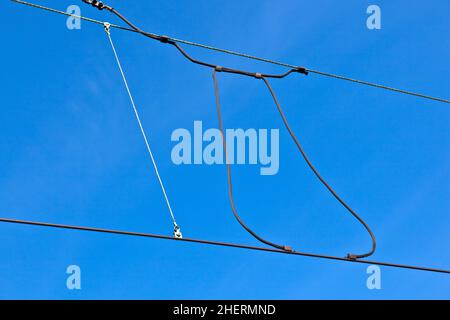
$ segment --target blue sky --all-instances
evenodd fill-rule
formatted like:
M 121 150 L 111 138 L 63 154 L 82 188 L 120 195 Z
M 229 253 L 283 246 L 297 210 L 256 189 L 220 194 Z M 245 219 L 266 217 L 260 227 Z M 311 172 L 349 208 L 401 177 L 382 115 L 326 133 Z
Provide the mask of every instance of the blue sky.
M 103 28 L 83 21 L 81 30 L 67 30 L 64 17 L 3 1 L 0 21 L 4 46 L 0 53 L 2 100 L 0 111 L 0 211 L 2 217 L 167 234 L 171 235 L 171 223 Z M 53 299 L 208 299 L 333 299 L 450 298 L 450 276 L 382 267 L 382 290 L 366 289 L 367 266 L 148 239 L 2 224 L 0 228 L 0 298 Z M 295 76 L 272 82 L 293 128 L 319 170 L 337 190 L 369 223 L 378 239 L 378 249 L 373 259 L 450 269 L 450 215 L 450 137 L 448 105 L 320 77 Z M 443 0 L 422 2 L 398 1 L 286 1 L 191 1 L 130 1 L 126 3 L 112 0 L 108 2 L 147 31 L 205 43 L 322 70 L 448 98 L 449 72 L 449 3 Z M 178 128 L 192 129 L 194 120 L 201 120 L 206 128 L 217 128 L 211 71 L 186 62 L 174 49 L 127 32 L 113 31 L 115 42 L 169 194 L 178 221 L 186 237 L 253 244 L 259 244 L 237 224 L 228 206 L 225 166 L 175 166 L 171 160 L 171 133 Z M 268 239 L 289 244 L 299 250 L 338 255 L 366 250 L 371 243 L 363 228 L 316 181 L 293 145 L 262 82 L 233 75 L 219 74 L 224 122 L 227 128 L 280 128 L 280 170 L 276 176 L 260 176 L 258 166 L 234 167 L 236 203 L 245 221 Z M 280 72 L 283 68 L 187 47 L 191 55 L 222 65 L 265 72 Z M 114 17 L 83 5 L 80 1 L 42 1 L 38 3 L 64 10 L 71 4 L 80 4 L 83 15 L 118 23 Z M 366 29 L 366 8 L 373 3 L 382 9 L 382 30 Z M 67 290 L 65 272 L 68 265 L 80 265 L 82 290 Z

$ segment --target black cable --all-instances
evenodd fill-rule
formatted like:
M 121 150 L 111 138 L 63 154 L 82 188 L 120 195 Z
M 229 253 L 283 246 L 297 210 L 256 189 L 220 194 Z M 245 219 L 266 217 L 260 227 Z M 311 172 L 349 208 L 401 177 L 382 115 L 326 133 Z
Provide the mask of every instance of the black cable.
M 219 71 L 251 77 L 258 78 L 264 77 L 271 78 L 283 78 L 294 72 L 298 72 L 307 75 L 307 73 L 305 69 L 301 67 L 291 69 L 284 73 L 280 74 L 263 74 L 236 69 L 223 67 L 198 60 L 192 57 L 179 45 L 165 36 L 156 36 L 147 33 L 138 28 L 113 8 L 103 5 L 102 5 L 101 10 L 105 9 L 116 15 L 132 28 L 136 31 L 154 40 L 169 44 L 173 46 L 187 59 L 193 63 L 206 67 L 214 69 L 213 75 L 215 80 L 214 84 L 216 89 L 216 99 L 221 133 L 223 138 L 223 144 L 225 152 L 225 156 L 227 157 L 226 146 L 222 123 L 220 112 L 220 103 L 218 94 L 217 83 L 215 76 L 215 70 Z M 233 198 L 231 174 L 231 169 L 227 159 L 226 161 L 228 176 L 228 187 L 231 206 L 232 211 L 237 220 L 243 228 L 259 241 L 275 248 L 290 251 L 293 249 L 289 246 L 279 245 L 266 240 L 257 234 L 245 224 L 237 212 Z M 82 0 L 85 2 L 89 2 L 91 0 Z
M 296 136 L 292 130 L 289 125 L 286 117 L 275 94 L 275 93 L 267 79 L 263 77 L 262 78 L 271 94 L 279 112 L 284 124 L 290 135 L 304 159 L 310 168 L 319 180 L 342 205 L 363 225 L 369 234 L 372 240 L 372 247 L 370 252 L 363 254 L 352 254 L 350 253 L 346 256 L 351 259 L 356 259 L 368 257 L 374 253 L 376 249 L 376 240 L 374 235 L 367 223 L 336 193 L 333 189 L 325 180 L 314 166 L 310 160 Z
M 169 44 L 173 46 L 187 59 L 193 63 L 206 67 L 211 68 L 216 68 L 220 66 L 195 59 L 191 56 L 178 44 L 169 37 L 165 36 L 160 36 L 149 33 L 142 30 L 136 26 L 132 23 L 116 10 L 114 8 L 104 5 L 101 8 L 101 10 L 106 9 L 114 14 L 122 20 L 134 30 L 139 33 L 154 40 L 157 40 L 163 43 Z M 301 67 L 294 67 L 284 73 L 280 74 L 261 74 L 265 77 L 270 78 L 282 78 L 294 72 L 298 72 L 307 75 L 308 73 L 305 68 Z M 251 77 L 258 77 L 259 73 L 245 71 L 243 70 L 228 68 L 224 67 L 220 67 L 222 71 L 230 73 L 243 75 Z M 93 0 L 81 0 L 84 2 L 88 3 Z M 98 1 L 95 3 L 99 3 Z
M 230 203 L 232 211 L 235 217 L 242 227 L 247 231 L 254 237 L 261 242 L 278 249 L 289 251 L 293 249 L 289 246 L 283 245 L 279 245 L 266 240 L 258 235 L 247 226 L 240 217 L 235 206 L 235 200 L 234 202 L 233 192 L 231 170 L 231 165 L 228 158 L 226 139 L 224 131 L 222 118 L 221 113 L 221 107 L 218 87 L 216 73 L 216 69 L 213 69 L 212 74 L 214 84 L 217 112 L 220 132 L 221 132 L 223 148 L 225 156 L 225 160 L 227 171 L 228 190 Z
M 415 92 L 395 88 L 379 84 L 343 76 L 335 74 L 307 68 L 303 68 L 307 72 L 312 73 L 320 76 L 329 77 L 336 79 L 350 82 L 381 89 L 399 93 L 414 96 L 420 98 L 431 100 L 443 103 L 450 104 L 450 100 L 436 97 Z M 174 42 L 188 45 L 232 55 L 267 63 L 285 67 L 293 69 L 297 68 L 296 66 L 291 64 L 255 56 L 243 53 L 194 42 L 182 39 L 178 39 L 173 37 L 165 37 Z M 75 16 L 75 15 L 66 12 L 35 4 L 20 0 L 10 0 L 13 2 L 42 10 L 67 16 Z M 85 21 L 103 25 L 105 22 L 81 16 L 76 16 L 78 18 Z M 111 24 L 111 28 L 114 28 L 131 32 L 137 32 L 136 30 L 119 25 Z M 147 36 L 151 38 L 160 36 L 151 33 L 145 32 Z
M 362 255 L 348 254 L 348 258 L 355 259 L 370 256 L 375 251 L 376 245 L 375 238 L 372 232 L 366 223 L 343 201 L 325 181 L 320 175 L 311 163 L 301 147 L 292 131 L 288 125 L 286 120 L 272 89 L 265 78 L 274 78 L 281 79 L 295 72 L 301 73 L 307 75 L 308 71 L 303 67 L 295 67 L 282 74 L 269 74 L 259 73 L 224 67 L 198 60 L 192 57 L 179 45 L 167 36 L 160 36 L 145 32 L 136 26 L 116 10 L 100 1 L 94 0 L 81 0 L 84 2 L 100 10 L 108 10 L 124 22 L 135 31 L 153 40 L 172 45 L 187 59 L 193 63 L 213 69 L 213 74 L 216 97 L 217 108 L 219 117 L 219 121 L 223 138 L 223 146 L 227 157 L 226 146 L 220 112 L 220 104 L 216 78 L 214 73 L 217 71 L 242 75 L 264 80 L 270 91 L 279 110 L 285 124 L 288 130 L 303 156 L 312 170 L 320 180 L 344 207 L 364 225 L 372 238 L 373 246 L 370 252 Z M 245 224 L 238 214 L 235 205 L 233 197 L 232 187 L 231 170 L 230 165 L 227 160 L 228 183 L 229 195 L 232 210 L 234 215 L 241 226 L 255 238 L 263 243 L 279 249 L 290 251 L 292 248 L 288 246 L 279 245 L 266 240 L 258 235 Z
M 334 190 L 319 173 L 310 160 L 290 126 L 273 89 L 264 75 L 260 75 L 256 78 L 262 79 L 265 83 L 272 97 L 284 124 L 295 144 L 309 167 L 320 181 L 330 192 L 365 228 L 371 237 L 372 243 L 372 248 L 368 253 L 362 254 L 347 253 L 347 258 L 352 259 L 358 259 L 367 257 L 373 254 L 376 249 L 376 239 L 372 231 L 368 225 Z M 275 244 L 263 239 L 254 233 L 240 218 L 235 207 L 232 188 L 231 168 L 227 156 L 227 151 L 225 138 L 222 121 L 220 101 L 216 73 L 216 71 L 223 72 L 228 72 L 221 67 L 216 67 L 212 73 L 213 78 L 219 124 L 219 128 L 222 134 L 223 146 L 225 155 L 228 177 L 228 182 L 229 196 L 232 210 L 234 215 L 240 224 L 251 234 L 260 241 L 276 248 L 288 250 L 292 247 L 289 246 L 283 246 Z M 281 77 L 288 76 L 288 73 Z
M 87 227 L 40 222 L 2 218 L 0 218 L 0 222 L 6 223 L 44 227 L 82 231 L 104 233 L 131 236 L 151 238 L 176 241 L 209 245 L 243 249 L 292 255 L 323 259 L 363 264 L 384 266 L 389 267 L 407 269 L 437 273 L 450 274 L 450 270 L 425 267 L 377 261 L 363 260 L 357 260 L 335 256 L 310 253 L 294 251 L 287 251 L 270 248 L 253 246 L 248 245 L 215 241 L 187 238 L 175 238 L 171 236 L 136 232 Z
M 298 72 L 306 75 L 310 72 L 321 75 L 349 81 L 380 88 L 434 100 L 450 104 L 449 100 L 442 99 L 407 91 L 384 86 L 355 79 L 353 79 L 319 71 L 290 65 L 234 52 L 230 51 L 198 44 L 191 42 L 153 34 L 144 31 L 138 28 L 112 7 L 108 6 L 97 0 L 84 0 L 82 1 L 89 4 L 100 10 L 106 9 L 114 14 L 132 28 L 131 30 L 120 26 L 112 25 L 114 27 L 126 30 L 137 32 L 152 39 L 175 46 L 180 53 L 191 62 L 207 67 L 212 68 L 216 71 L 226 72 L 263 79 L 272 95 L 285 125 L 291 136 L 308 165 L 317 177 L 333 195 L 358 221 L 362 223 L 372 238 L 372 249 L 369 253 L 360 255 L 348 254 L 348 259 L 354 259 L 366 257 L 372 254 L 376 248 L 376 243 L 374 235 L 368 226 L 337 194 L 327 183 L 313 166 L 288 124 L 285 116 L 269 83 L 266 78 L 282 78 L 293 72 Z M 198 60 L 194 59 L 188 54 L 184 50 L 177 42 L 185 43 L 191 45 L 196 45 L 205 48 L 248 58 L 290 67 L 291 69 L 283 74 L 263 74 L 222 67 Z M 12 1 L 46 10 L 69 15 L 69 14 L 45 7 L 32 4 L 23 1 L 13 0 Z M 279 246 L 261 239 L 252 232 L 238 217 L 234 209 L 233 211 L 246 230 L 267 244 L 272 245 L 278 248 L 290 248 L 285 246 Z M 101 23 L 102 22 L 91 19 L 79 17 L 92 22 Z M 232 204 L 233 209 L 235 204 Z M 215 86 L 217 85 L 215 80 Z

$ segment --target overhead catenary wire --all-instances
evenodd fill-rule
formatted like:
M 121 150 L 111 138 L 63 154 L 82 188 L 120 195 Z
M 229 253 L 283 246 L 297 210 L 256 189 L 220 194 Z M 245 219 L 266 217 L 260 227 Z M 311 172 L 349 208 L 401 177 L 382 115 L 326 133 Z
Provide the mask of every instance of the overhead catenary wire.
M 148 33 L 136 28 L 129 28 L 118 25 L 110 24 L 111 28 L 115 28 L 134 32 L 138 32 L 146 36 L 164 43 L 168 43 L 175 46 L 182 54 L 192 62 L 216 69 L 219 66 L 210 64 L 192 58 L 176 43 L 182 43 L 230 54 L 291 68 L 287 73 L 279 75 L 273 75 L 248 72 L 229 68 L 225 68 L 221 71 L 251 76 L 258 78 L 281 78 L 293 72 L 304 73 L 304 74 L 313 73 L 319 75 L 326 76 L 387 90 L 445 103 L 450 103 L 450 100 L 435 97 L 405 90 L 398 89 L 378 84 L 350 78 L 320 71 L 292 65 L 258 57 L 213 47 L 184 40 Z M 437 269 L 401 265 L 357 259 L 351 255 L 345 258 L 297 252 L 290 250 L 283 250 L 248 246 L 244 245 L 228 244 L 203 240 L 187 239 L 186 241 L 205 243 L 220 245 L 226 245 L 250 249 L 294 254 L 329 259 L 362 263 L 369 263 L 397 267 L 437 272 L 450 273 L 450 271 Z M 60 228 L 84 230 L 134 235 L 145 235 L 129 232 L 71 226 L 49 224 L 34 222 L 15 221 L 8 219 L 0 219 L 0 222 L 11 222 L 44 226 L 50 226 Z M 19 0 L 11 0 L 14 2 L 68 16 L 72 16 L 87 21 L 104 25 L 102 21 L 75 15 L 61 11 Z M 145 234 L 156 238 L 173 239 L 172 237 Z M 121 17 L 115 10 L 106 6 L 112 12 Z M 265 80 L 272 94 L 273 93 L 266 79 Z M 93 2 L 98 3 L 98 1 Z
M 214 75 L 214 82 L 216 90 L 216 97 L 218 112 L 222 135 L 223 131 L 222 122 L 220 116 L 220 104 L 218 95 L 217 82 L 215 78 L 215 70 L 258 78 L 283 78 L 294 72 L 308 74 L 304 67 L 295 67 L 282 74 L 264 74 L 229 68 L 219 66 L 195 59 L 188 54 L 175 42 L 165 36 L 160 36 L 143 31 L 137 27 L 113 8 L 103 4 L 102 2 L 82 0 L 85 2 L 94 6 L 101 10 L 105 9 L 112 12 L 116 15 L 135 31 L 154 40 L 173 45 L 182 55 L 190 61 L 196 64 L 213 69 Z M 118 56 L 110 33 L 111 23 L 102 23 L 105 28 L 107 34 L 115 57 L 137 119 L 155 170 L 175 227 L 175 236 L 178 229 L 164 186 L 161 179 L 151 150 L 144 130 L 141 123 L 139 116 Z M 231 170 L 228 161 L 227 162 L 229 194 L 233 213 L 243 228 L 253 236 L 260 241 L 275 248 L 289 251 L 293 249 L 289 246 L 281 246 L 266 240 L 259 236 L 244 223 L 238 214 L 235 207 L 233 198 L 231 178 Z M 352 210 L 337 196 L 338 200 L 340 200 L 352 214 L 356 216 L 366 227 L 375 243 L 373 234 L 362 219 Z M 353 259 L 366 257 L 372 254 L 376 248 L 374 244 L 372 251 L 367 254 L 360 255 L 348 254 Z M 226 150 L 225 139 L 223 139 L 224 142 L 225 154 L 227 154 Z M 51 9 L 52 12 L 59 11 Z M 335 196 L 337 195 L 329 188 Z M 42 6 L 37 7 L 42 8 Z
M 138 124 L 143 138 L 155 172 L 167 206 L 170 215 L 174 226 L 174 237 L 182 237 L 182 234 L 180 228 L 177 223 L 163 182 L 154 156 L 152 151 L 145 131 L 140 118 L 139 113 L 137 109 L 125 75 L 110 32 L 110 24 L 105 23 L 104 25 L 105 31 L 107 35 L 118 67 L 127 92 Z
M 164 240 L 168 240 L 207 245 L 240 249 L 266 252 L 299 256 L 352 263 L 383 266 L 395 268 L 406 269 L 436 273 L 450 274 L 450 270 L 403 264 L 363 259 L 352 259 L 343 257 L 295 251 L 289 251 L 265 247 L 261 247 L 243 244 L 231 243 L 199 239 L 187 238 L 180 239 L 164 235 L 144 233 L 131 231 L 117 230 L 71 225 L 50 223 L 34 221 L 21 220 L 4 218 L 0 218 L 0 222 L 14 224 L 53 228 L 70 230 L 102 233 L 129 236 L 151 238 Z
M 343 206 L 363 225 L 369 234 L 372 240 L 372 247 L 369 252 L 362 254 L 347 253 L 347 258 L 358 259 L 368 257 L 374 253 L 376 248 L 376 241 L 373 233 L 365 221 L 348 205 L 344 202 L 322 177 L 311 163 L 305 153 L 289 126 L 272 88 L 266 78 L 271 78 L 282 79 L 294 72 L 302 73 L 306 75 L 309 73 L 302 67 L 298 67 L 290 69 L 286 72 L 281 74 L 266 74 L 224 67 L 198 60 L 189 55 L 181 46 L 164 36 L 156 36 L 148 33 L 140 29 L 112 7 L 106 5 L 99 1 L 87 0 L 82 0 L 101 10 L 105 9 L 111 12 L 117 16 L 133 29 L 147 37 L 173 46 L 187 59 L 191 62 L 213 70 L 214 85 L 219 122 L 222 137 L 228 175 L 228 183 L 229 197 L 233 214 L 241 226 L 254 237 L 261 242 L 275 248 L 289 251 L 292 250 L 292 246 L 279 245 L 264 239 L 246 225 L 236 210 L 232 189 L 231 168 L 227 156 L 226 144 L 224 134 L 220 111 L 220 101 L 218 91 L 217 80 L 215 75 L 216 71 L 241 75 L 264 80 L 275 102 L 285 125 L 307 163 L 317 177 Z M 108 35 L 111 41 L 111 37 L 108 30 Z
M 308 71 L 303 67 L 294 66 L 286 72 L 281 74 L 264 74 L 223 67 L 194 59 L 188 54 L 173 40 L 166 36 L 161 36 L 146 32 L 138 28 L 113 8 L 106 5 L 99 1 L 82 0 L 85 2 L 94 6 L 101 10 L 106 9 L 116 15 L 135 31 L 148 37 L 155 40 L 173 45 L 186 58 L 193 63 L 208 67 L 213 69 L 214 81 L 216 92 L 216 99 L 218 110 L 220 125 L 222 126 L 220 115 L 220 104 L 218 95 L 217 82 L 215 78 L 215 70 L 219 71 L 243 75 L 258 78 L 263 78 L 270 90 L 279 109 L 280 108 L 271 88 L 266 79 L 267 78 L 283 78 L 294 72 L 302 73 L 307 75 Z M 109 23 L 102 22 L 87 18 L 87 21 L 101 23 L 105 28 L 118 65 L 135 113 L 138 122 L 154 167 L 170 213 L 175 227 L 175 236 L 177 233 L 178 228 L 164 186 L 161 179 L 151 150 L 149 145 L 130 91 L 113 42 L 110 33 L 110 28 L 116 26 Z M 289 246 L 281 246 L 266 240 L 259 236 L 245 224 L 239 216 L 235 208 L 233 197 L 231 182 L 231 171 L 227 160 L 229 194 L 233 213 L 241 225 L 245 229 L 258 240 L 275 248 L 289 251 L 293 249 Z M 354 259 L 366 257 L 372 254 L 375 250 L 376 244 L 374 236 L 372 232 L 365 222 L 335 193 L 311 165 L 300 146 L 300 149 L 303 156 L 318 177 L 333 194 L 366 228 L 372 238 L 373 245 L 372 249 L 369 253 L 360 255 L 348 254 L 348 257 Z M 18 0 L 13 1 L 53 12 L 59 13 L 70 16 L 71 14 Z M 287 124 L 289 132 L 298 146 L 300 145 Z M 286 125 L 284 115 L 280 112 L 280 113 Z M 225 153 L 226 155 L 226 146 L 224 142 Z M 81 19 L 81 16 L 75 16 Z
M 315 75 L 327 77 L 354 83 L 362 85 L 416 97 L 435 101 L 443 103 L 450 104 L 450 100 L 420 93 L 409 90 L 400 89 L 393 87 L 349 77 L 323 71 L 311 68 L 305 68 L 305 71 Z M 180 43 L 205 49 L 245 58 L 271 64 L 289 68 L 297 68 L 296 65 L 291 64 L 270 59 L 262 58 L 257 56 L 217 47 L 174 37 L 166 37 L 167 39 L 176 43 Z M 103 25 L 104 21 L 94 19 L 83 16 L 76 15 L 63 11 L 40 5 L 20 0 L 10 0 L 13 2 L 46 11 L 76 18 L 89 22 Z M 139 32 L 131 28 L 115 24 L 111 24 L 111 28 L 137 33 Z M 155 38 L 162 37 L 156 34 L 147 32 L 147 35 L 152 36 Z
M 375 251 L 376 245 L 375 238 L 372 232 L 368 226 L 331 188 L 320 175 L 309 160 L 292 131 L 289 127 L 272 89 L 265 78 L 283 78 L 293 72 L 308 74 L 307 68 L 295 66 L 283 74 L 276 75 L 255 73 L 240 70 L 220 67 L 220 71 L 244 75 L 259 78 L 263 78 L 273 97 L 284 123 L 303 156 L 310 167 L 319 179 L 345 208 L 362 223 L 369 233 L 372 238 L 372 249 L 369 253 L 361 255 L 348 254 L 348 257 L 356 259 L 366 257 L 370 255 Z M 165 43 L 170 44 L 177 48 L 180 53 L 186 58 L 192 62 L 200 65 L 218 70 L 219 66 L 195 59 L 186 53 L 177 43 L 177 42 L 166 36 L 161 36 L 146 32 L 138 28 L 113 8 L 104 4 L 100 1 L 88 0 L 83 1 L 101 10 L 105 9 L 111 12 L 117 16 L 129 26 L 132 30 L 150 38 Z M 258 236 L 243 223 L 237 214 L 234 205 L 231 189 L 231 182 L 229 177 L 230 200 L 231 200 L 233 212 L 239 222 L 245 229 L 259 240 L 276 248 L 291 249 L 287 246 L 280 246 L 267 241 Z M 63 13 L 51 8 L 49 10 L 54 12 Z M 32 4 L 44 10 L 45 7 Z M 114 47 L 108 31 L 108 33 L 114 51 Z M 117 62 L 119 63 L 116 52 L 115 53 Z M 13 0 L 25 4 L 25 2 Z M 111 26 L 108 22 L 108 30 Z M 121 70 L 122 76 L 124 77 L 122 69 Z M 228 166 L 228 171 L 230 176 L 230 171 Z M 64 13 L 66 16 L 71 14 Z M 92 18 L 88 20 L 92 22 Z M 126 83 L 128 92 L 130 93 Z M 217 95 L 217 87 L 216 89 L 216 97 Z M 170 205 L 168 204 L 170 212 Z M 214 78 L 216 87 L 216 81 Z

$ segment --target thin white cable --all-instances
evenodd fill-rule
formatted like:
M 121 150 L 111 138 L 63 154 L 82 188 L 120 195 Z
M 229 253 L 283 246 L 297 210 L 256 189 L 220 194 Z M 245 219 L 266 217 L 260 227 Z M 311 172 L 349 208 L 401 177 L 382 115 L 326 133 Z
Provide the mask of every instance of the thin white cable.
M 138 123 L 149 154 L 156 174 L 158 180 L 162 191 L 170 214 L 174 225 L 174 236 L 177 238 L 182 238 L 181 230 L 177 224 L 168 198 L 167 193 L 162 180 L 152 151 L 150 146 L 138 112 L 132 95 L 118 55 L 113 41 L 111 36 L 109 23 L 104 23 L 105 31 L 108 36 L 116 61 L 131 102 L 132 107 Z

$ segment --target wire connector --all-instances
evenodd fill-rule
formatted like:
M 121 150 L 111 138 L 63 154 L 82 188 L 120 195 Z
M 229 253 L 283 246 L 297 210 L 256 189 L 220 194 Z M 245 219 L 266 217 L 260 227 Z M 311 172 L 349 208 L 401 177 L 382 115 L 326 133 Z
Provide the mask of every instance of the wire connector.
M 109 35 L 110 35 L 110 32 L 111 24 L 107 22 L 104 22 L 103 24 L 105 32 Z
M 159 35 L 161 36 L 157 36 L 157 40 L 158 40 L 162 43 L 169 44 L 173 44 L 175 43 L 169 36 L 163 35 Z
M 178 239 L 182 239 L 183 238 L 180 227 L 175 223 L 174 224 L 174 231 L 173 233 L 174 237 Z
M 309 74 L 308 70 L 304 67 L 301 67 L 299 66 L 294 69 L 294 70 L 299 73 L 303 73 L 301 74 L 307 75 Z
M 354 254 L 348 253 L 346 257 L 349 261 L 350 260 L 354 261 L 358 259 L 358 256 Z

